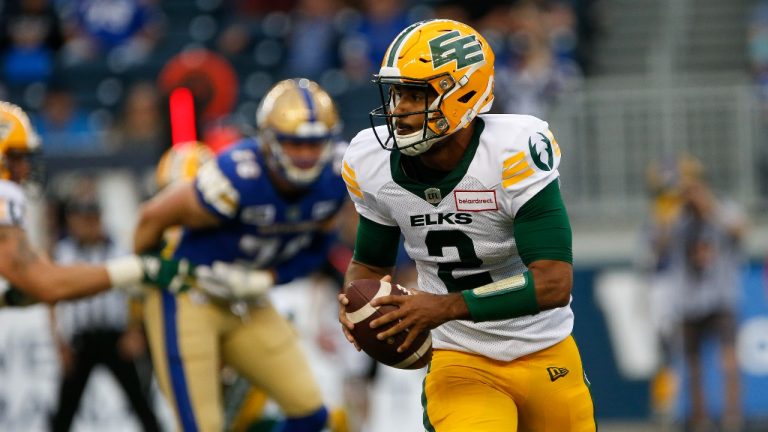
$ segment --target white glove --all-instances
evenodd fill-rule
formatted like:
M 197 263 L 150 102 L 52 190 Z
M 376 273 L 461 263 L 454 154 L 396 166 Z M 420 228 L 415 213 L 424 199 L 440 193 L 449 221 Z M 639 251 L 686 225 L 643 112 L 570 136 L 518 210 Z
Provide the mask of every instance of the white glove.
M 252 269 L 247 266 L 219 261 L 215 261 L 211 266 L 199 266 L 194 269 L 198 287 L 204 292 L 214 297 L 231 301 L 255 299 L 263 295 L 274 285 L 274 275 L 269 271 Z

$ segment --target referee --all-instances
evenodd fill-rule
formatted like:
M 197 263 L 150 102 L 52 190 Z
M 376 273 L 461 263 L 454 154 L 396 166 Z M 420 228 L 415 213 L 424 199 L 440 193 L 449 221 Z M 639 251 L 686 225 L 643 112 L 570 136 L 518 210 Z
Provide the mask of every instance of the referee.
M 52 416 L 52 431 L 69 431 L 89 377 L 94 367 L 99 364 L 106 366 L 113 374 L 125 392 L 145 431 L 159 431 L 159 426 L 154 413 L 150 407 L 136 368 L 136 360 L 147 351 L 140 320 L 130 319 L 128 300 L 120 291 L 111 290 L 97 296 L 70 302 L 59 302 L 52 310 L 52 324 L 62 361 L 63 379 L 60 389 L 57 412 Z M 64 206 L 67 235 L 55 245 L 54 258 L 59 263 L 87 262 L 96 263 L 124 254 L 109 238 L 102 228 L 100 208 L 95 198 L 83 198 L 88 195 L 80 193 L 78 197 L 69 199 Z

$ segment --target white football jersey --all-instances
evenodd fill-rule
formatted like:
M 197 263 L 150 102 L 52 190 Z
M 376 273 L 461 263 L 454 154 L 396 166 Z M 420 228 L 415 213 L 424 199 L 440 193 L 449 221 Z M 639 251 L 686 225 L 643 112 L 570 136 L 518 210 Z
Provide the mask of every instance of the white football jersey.
M 23 189 L 17 183 L 5 180 L 0 180 L 0 226 L 17 226 L 26 227 L 25 217 L 27 206 L 26 198 Z
M 379 224 L 400 227 L 407 253 L 417 264 L 419 290 L 437 294 L 461 291 L 520 274 L 526 270 L 517 250 L 513 229 L 515 215 L 524 204 L 552 181 L 558 181 L 559 147 L 546 122 L 532 116 L 503 114 L 479 116 L 472 141 L 459 165 L 436 185 L 425 185 L 405 176 L 400 165 L 401 154 L 382 150 L 372 129 L 363 130 L 351 142 L 344 156 L 343 171 L 348 190 L 360 215 Z M 434 347 L 478 354 L 506 362 L 546 348 L 562 340 L 572 332 L 573 314 L 570 305 L 514 319 L 476 323 L 466 320 L 450 321 L 432 331 Z M 387 136 L 386 127 L 376 130 L 379 136 Z
M 0 180 L 0 226 L 19 226 L 26 229 L 27 223 L 25 214 L 27 206 L 26 199 L 23 189 L 17 183 L 6 180 Z M 0 277 L 0 293 L 4 292 L 8 285 L 7 281 Z

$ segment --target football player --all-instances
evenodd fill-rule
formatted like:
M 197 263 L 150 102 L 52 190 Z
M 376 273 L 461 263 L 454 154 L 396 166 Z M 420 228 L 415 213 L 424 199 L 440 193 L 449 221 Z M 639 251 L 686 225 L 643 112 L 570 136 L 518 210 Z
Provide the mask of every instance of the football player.
M 112 288 L 131 288 L 143 280 L 165 286 L 177 275 L 178 263 L 173 261 L 141 258 L 134 255 L 109 260 L 103 265 L 80 264 L 64 266 L 57 265 L 31 247 L 26 231 L 26 200 L 23 185 L 29 178 L 31 170 L 30 156 L 41 148 L 41 143 L 26 114 L 20 107 L 0 100 L 0 278 L 4 279 L 14 288 L 4 291 L 0 299 L 0 305 L 19 305 L 38 301 L 53 302 L 91 295 Z
M 134 239 L 135 251 L 150 250 L 160 244 L 165 231 L 174 226 L 183 227 L 178 241 L 167 246 L 164 254 L 231 277 L 227 283 L 215 284 L 202 273 L 192 284 L 194 289 L 175 294 L 168 291 L 152 291 L 145 302 L 145 320 L 159 382 L 172 405 L 182 430 L 223 430 L 222 395 L 218 372 L 223 361 L 275 400 L 287 417 L 283 431 L 321 431 L 329 417 L 295 332 L 277 312 L 264 295 L 269 288 L 309 274 L 323 262 L 333 239 L 334 218 L 346 200 L 346 192 L 340 173 L 341 148 L 333 142 L 341 124 L 332 98 L 315 83 L 304 78 L 277 82 L 263 99 L 257 111 L 258 136 L 240 141 L 201 167 L 193 181 L 172 183 L 142 207 Z
M 573 318 L 571 307 L 572 270 L 571 227 L 560 193 L 558 167 L 562 153 L 546 122 L 527 115 L 487 115 L 494 98 L 494 54 L 484 37 L 466 24 L 442 19 L 417 22 L 404 29 L 389 46 L 375 80 L 381 90 L 382 106 L 371 112 L 371 122 L 383 121 L 383 125 L 361 131 L 351 142 L 344 156 L 342 174 L 360 217 L 354 256 L 344 280 L 388 278 L 394 264 L 400 235 L 404 235 L 405 249 L 416 264 L 418 275 L 417 295 L 381 297 L 373 305 L 395 304 L 400 308 L 372 322 L 374 328 L 393 322 L 395 326 L 378 334 L 380 340 L 406 330 L 409 334 L 398 350 L 406 350 L 420 332 L 432 329 L 434 352 L 423 389 L 424 428 L 431 432 L 538 431 L 595 431 L 593 405 L 576 344 L 572 338 Z M 347 298 L 340 294 L 339 318 L 350 342 L 353 324 L 343 313 Z

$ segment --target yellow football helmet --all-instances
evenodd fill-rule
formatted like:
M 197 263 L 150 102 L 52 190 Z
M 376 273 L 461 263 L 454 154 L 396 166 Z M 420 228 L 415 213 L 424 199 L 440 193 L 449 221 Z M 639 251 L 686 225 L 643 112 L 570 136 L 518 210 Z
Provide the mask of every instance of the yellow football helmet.
M 41 145 L 40 139 L 33 127 L 26 113 L 18 106 L 8 102 L 0 101 L 0 178 L 9 179 L 11 176 L 8 165 L 8 161 L 9 155 L 16 154 L 26 154 L 38 151 Z M 25 179 L 15 179 L 13 180 L 20 181 Z
M 482 35 L 468 25 L 448 19 L 435 19 L 415 23 L 403 30 L 390 45 L 384 56 L 380 70 L 373 81 L 379 85 L 383 105 L 370 112 L 371 126 L 376 126 L 376 121 L 383 118 L 388 130 L 388 137 L 384 140 L 376 134 L 377 138 L 384 149 L 391 150 L 396 148 L 404 154 L 413 156 L 425 152 L 435 143 L 468 125 L 478 114 L 489 111 L 493 102 L 494 74 L 494 53 Z M 392 86 L 412 86 L 435 91 L 437 96 L 431 104 L 427 100 L 423 111 L 394 114 L 395 102 Z M 425 114 L 423 128 L 419 131 L 404 135 L 398 134 L 393 123 L 395 117 L 408 116 L 419 113 Z
M 158 164 L 156 171 L 156 182 L 159 189 L 163 188 L 170 184 L 179 180 L 190 180 L 194 179 L 199 168 L 206 162 L 215 158 L 215 155 L 211 148 L 201 142 L 192 141 L 179 144 L 167 150 L 162 156 Z
M 274 85 L 263 98 L 257 110 L 256 119 L 259 138 L 270 168 L 294 185 L 300 187 L 308 185 L 318 177 L 332 156 L 332 140 L 340 131 L 340 122 L 336 107 L 330 95 L 316 83 L 310 80 L 301 78 L 284 80 Z M 306 158 L 297 158 L 286 153 L 283 148 L 287 143 L 303 145 L 318 145 L 322 150 Z

